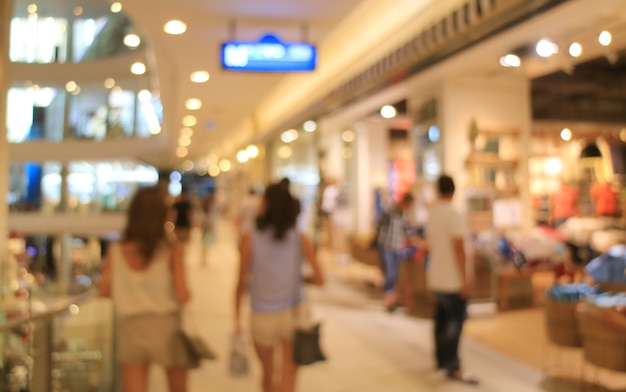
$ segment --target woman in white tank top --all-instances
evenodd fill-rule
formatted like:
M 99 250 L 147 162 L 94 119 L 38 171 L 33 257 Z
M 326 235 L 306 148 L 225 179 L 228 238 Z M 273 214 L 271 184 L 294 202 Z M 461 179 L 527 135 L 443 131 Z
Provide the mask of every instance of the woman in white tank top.
M 190 297 L 185 277 L 182 245 L 168 239 L 165 228 L 168 211 L 165 192 L 158 187 L 140 189 L 133 197 L 128 211 L 127 224 L 122 241 L 111 244 L 107 252 L 99 288 L 100 295 L 112 297 L 118 322 L 117 351 L 118 359 L 121 364 L 124 392 L 148 392 L 148 369 L 152 363 L 164 366 L 167 375 L 170 392 L 187 392 L 187 369 L 190 365 L 188 357 L 184 355 L 184 344 L 180 332 L 180 308 Z

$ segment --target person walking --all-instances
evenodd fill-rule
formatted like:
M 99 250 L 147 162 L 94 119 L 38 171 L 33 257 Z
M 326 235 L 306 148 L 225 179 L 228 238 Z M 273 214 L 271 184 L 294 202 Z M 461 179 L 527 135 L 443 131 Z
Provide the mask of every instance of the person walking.
M 173 208 L 175 215 L 174 217 L 175 233 L 179 241 L 186 244 L 190 238 L 190 234 L 194 221 L 193 217 L 194 213 L 194 207 L 190 200 L 186 190 L 183 189 L 183 191 L 176 202 L 174 203 Z
M 398 295 L 396 291 L 396 287 L 400 265 L 404 258 L 403 250 L 411 243 L 415 245 L 417 241 L 412 237 L 410 225 L 405 215 L 413 206 L 414 198 L 410 193 L 406 193 L 400 201 L 394 205 L 392 209 L 383 212 L 377 225 L 377 230 L 376 241 L 381 259 L 384 278 L 383 290 L 385 295 L 384 304 L 387 310 L 391 312 L 398 306 Z
M 186 280 L 182 244 L 168 238 L 165 227 L 169 209 L 165 202 L 166 194 L 161 188 L 153 187 L 139 190 L 132 199 L 127 214 L 127 223 L 121 241 L 113 243 L 108 247 L 104 262 L 104 267 L 99 286 L 99 295 L 112 297 L 118 323 L 117 348 L 118 360 L 121 364 L 122 380 L 125 392 L 147 392 L 150 364 L 157 364 L 165 368 L 170 392 L 187 392 L 187 369 L 191 364 L 185 353 L 185 346 L 180 333 L 181 323 L 180 315 L 181 307 L 191 299 Z
M 429 253 L 429 262 L 427 272 L 427 286 L 435 295 L 435 329 L 434 333 L 437 368 L 446 371 L 448 378 L 472 384 L 477 384 L 479 380 L 463 371 L 458 352 L 462 330 L 467 310 L 467 302 L 471 294 L 472 286 L 467 269 L 467 261 L 464 241 L 465 225 L 461 215 L 452 205 L 452 201 L 455 191 L 455 185 L 451 176 L 443 175 L 437 179 L 437 187 L 438 199 L 432 208 L 427 219 L 425 234 Z
M 293 336 L 295 332 L 297 315 L 303 310 L 304 293 L 302 289 L 302 258 L 308 262 L 312 270 L 312 276 L 306 280 L 314 285 L 323 285 L 324 279 L 322 270 L 318 262 L 311 241 L 305 235 L 298 233 L 295 227 L 297 215 L 293 199 L 288 190 L 279 184 L 273 184 L 266 189 L 254 229 L 242 236 L 240 246 L 240 266 L 235 295 L 235 333 L 240 335 L 242 330 L 241 319 L 242 312 L 241 305 L 245 293 L 249 294 L 252 311 L 250 322 L 250 329 L 256 353 L 262 365 L 262 391 L 267 392 L 291 392 L 295 391 L 297 366 L 293 361 Z M 277 373 L 274 367 L 274 355 L 280 355 L 282 365 Z

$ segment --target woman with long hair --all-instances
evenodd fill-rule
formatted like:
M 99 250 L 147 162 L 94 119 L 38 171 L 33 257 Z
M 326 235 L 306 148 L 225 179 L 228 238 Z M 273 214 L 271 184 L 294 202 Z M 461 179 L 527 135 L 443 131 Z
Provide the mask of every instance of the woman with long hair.
M 149 366 L 157 363 L 165 368 L 170 392 L 186 392 L 188 359 L 185 355 L 184 343 L 180 331 L 180 313 L 182 305 L 189 301 L 190 297 L 185 275 L 183 245 L 168 238 L 166 224 L 169 208 L 166 202 L 166 192 L 157 187 L 139 189 L 132 199 L 127 214 L 127 223 L 121 240 L 110 245 L 107 250 L 99 289 L 100 295 L 112 297 L 118 322 L 117 353 L 121 366 L 124 392 L 147 392 Z
M 256 352 L 262 366 L 262 388 L 264 392 L 294 392 L 297 367 L 293 360 L 293 337 L 296 325 L 296 316 L 301 309 L 303 298 L 301 267 L 303 258 L 309 263 L 312 269 L 312 275 L 307 282 L 317 285 L 323 285 L 324 279 L 311 242 L 305 235 L 298 233 L 295 227 L 297 214 L 295 201 L 287 189 L 279 184 L 268 186 L 265 192 L 255 229 L 243 236 L 240 245 L 240 266 L 235 298 L 235 332 L 241 334 L 241 305 L 244 294 L 249 293 L 252 311 L 250 323 L 250 330 Z M 274 368 L 274 355 L 281 355 L 282 368 L 277 373 Z

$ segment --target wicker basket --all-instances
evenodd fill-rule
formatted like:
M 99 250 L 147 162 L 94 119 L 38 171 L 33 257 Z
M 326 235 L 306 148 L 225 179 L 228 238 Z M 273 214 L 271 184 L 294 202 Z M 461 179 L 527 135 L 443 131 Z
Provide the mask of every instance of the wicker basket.
M 582 340 L 576 315 L 576 307 L 579 302 L 564 302 L 558 301 L 553 298 L 547 297 L 545 305 L 547 333 L 550 341 L 557 345 L 571 347 L 582 347 Z
M 596 366 L 615 371 L 626 372 L 626 331 L 621 331 L 614 327 L 608 326 L 608 321 L 604 321 L 602 311 L 594 310 L 590 310 L 577 313 L 581 331 L 583 338 L 583 351 L 585 359 Z

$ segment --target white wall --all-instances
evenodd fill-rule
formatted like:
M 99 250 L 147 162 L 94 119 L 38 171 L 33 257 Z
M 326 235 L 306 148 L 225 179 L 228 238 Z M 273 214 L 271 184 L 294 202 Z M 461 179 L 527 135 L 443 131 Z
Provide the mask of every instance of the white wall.
M 525 227 L 533 225 L 528 187 L 528 156 L 529 138 L 532 119 L 529 82 L 520 75 L 511 77 L 501 78 L 478 77 L 450 79 L 444 82 L 443 94 L 440 106 L 440 118 L 442 137 L 444 144 L 443 170 L 454 177 L 458 190 L 465 188 L 468 183 L 465 161 L 470 152 L 468 133 L 471 120 L 475 118 L 480 129 L 518 128 L 520 132 L 520 136 L 515 143 L 500 145 L 502 154 L 517 154 L 519 160 L 517 176 L 517 182 L 524 211 Z M 455 203 L 460 210 L 465 211 L 465 205 L 462 192 L 458 192 Z

